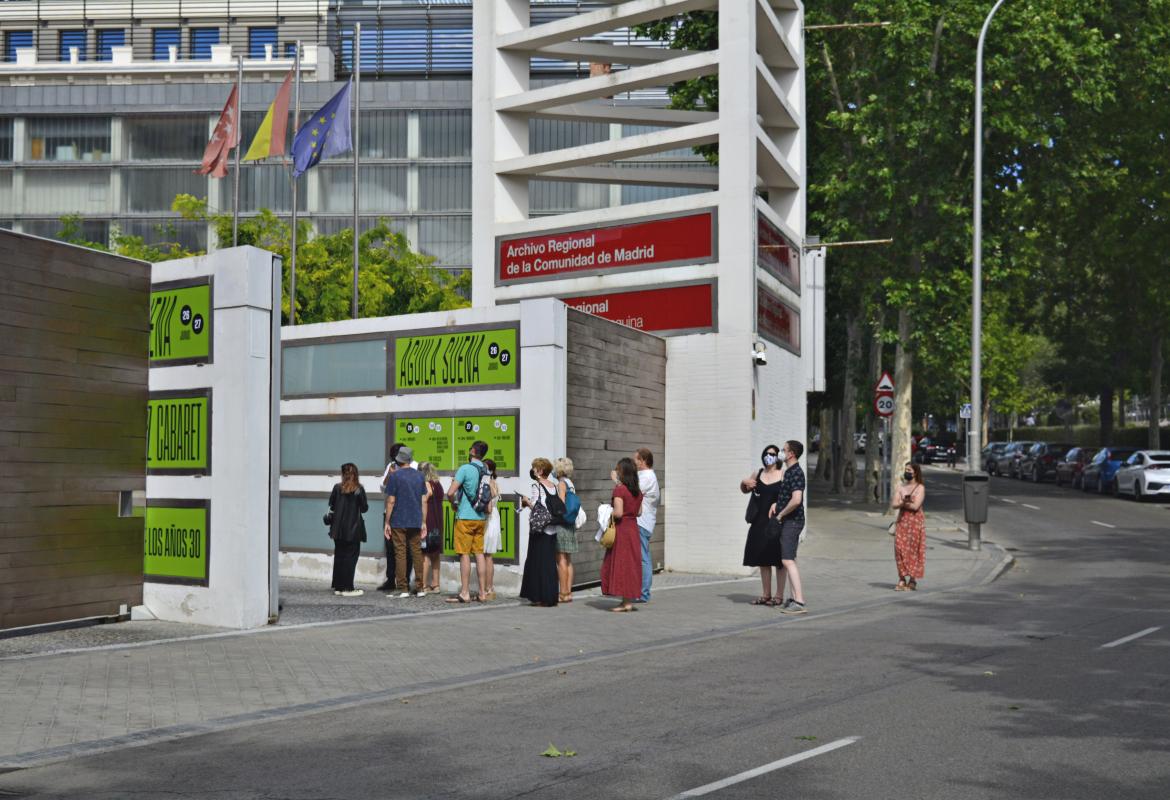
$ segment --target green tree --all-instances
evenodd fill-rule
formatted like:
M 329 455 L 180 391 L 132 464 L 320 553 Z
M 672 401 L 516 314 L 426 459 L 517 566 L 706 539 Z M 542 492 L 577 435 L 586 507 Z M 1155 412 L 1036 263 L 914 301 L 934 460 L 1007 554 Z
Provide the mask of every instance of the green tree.
M 413 250 L 404 234 L 392 231 L 388 220 L 382 220 L 359 236 L 359 317 L 374 317 L 460 308 L 469 306 L 470 271 L 457 275 L 433 265 L 434 259 Z M 351 318 L 353 231 L 346 228 L 334 234 L 314 235 L 308 220 L 298 222 L 297 251 L 297 321 L 301 323 L 325 322 Z M 287 289 L 291 267 L 291 226 L 266 208 L 257 215 L 239 220 L 238 240 L 241 245 L 254 245 L 282 256 L 285 292 L 282 304 L 282 315 L 287 322 L 289 311 Z M 184 218 L 209 221 L 219 242 L 232 241 L 232 215 L 209 213 L 205 200 L 180 194 L 172 205 Z

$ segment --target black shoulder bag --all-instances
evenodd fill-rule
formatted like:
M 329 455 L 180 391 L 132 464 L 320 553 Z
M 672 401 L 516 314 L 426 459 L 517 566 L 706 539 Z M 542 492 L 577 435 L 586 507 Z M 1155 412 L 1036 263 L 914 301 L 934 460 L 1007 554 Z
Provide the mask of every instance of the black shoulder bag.
M 761 511 L 761 497 L 759 490 L 760 477 L 762 473 L 762 469 L 757 472 L 756 481 L 757 481 L 756 488 L 751 491 L 745 515 L 745 520 L 749 525 L 755 522 Z

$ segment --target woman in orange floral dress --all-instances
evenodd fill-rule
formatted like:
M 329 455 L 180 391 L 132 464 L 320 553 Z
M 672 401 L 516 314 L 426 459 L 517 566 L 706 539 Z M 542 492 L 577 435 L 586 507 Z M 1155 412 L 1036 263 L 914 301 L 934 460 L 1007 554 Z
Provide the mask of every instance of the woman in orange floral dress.
M 892 508 L 898 514 L 895 530 L 895 559 L 899 579 L 894 591 L 917 590 L 917 579 L 924 577 L 925 549 L 925 518 L 923 510 L 925 490 L 919 465 L 909 462 L 905 466 L 903 475 L 904 483 L 893 493 Z

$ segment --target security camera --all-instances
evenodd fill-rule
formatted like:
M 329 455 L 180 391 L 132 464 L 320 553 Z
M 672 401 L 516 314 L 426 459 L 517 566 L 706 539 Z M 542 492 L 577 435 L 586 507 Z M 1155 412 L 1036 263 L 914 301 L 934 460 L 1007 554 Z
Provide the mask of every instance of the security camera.
M 762 366 L 767 364 L 767 360 L 766 345 L 762 342 L 757 341 L 753 344 L 752 353 L 752 358 L 755 365 Z

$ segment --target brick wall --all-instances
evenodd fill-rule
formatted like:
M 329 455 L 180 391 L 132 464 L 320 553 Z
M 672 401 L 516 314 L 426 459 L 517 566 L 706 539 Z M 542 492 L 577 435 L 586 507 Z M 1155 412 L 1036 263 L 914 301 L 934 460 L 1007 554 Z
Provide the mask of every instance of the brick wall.
M 620 458 L 630 456 L 640 447 L 647 447 L 655 454 L 655 469 L 660 484 L 665 491 L 665 421 L 666 341 L 569 308 L 567 323 L 567 453 L 575 465 L 575 483 L 590 522 L 578 532 L 580 551 L 574 558 L 576 584 L 598 582 L 604 550 L 592 540 L 596 530 L 596 510 L 599 503 L 609 502 L 613 487 L 609 474 Z M 656 569 L 663 565 L 666 507 L 661 502 L 651 546 Z

